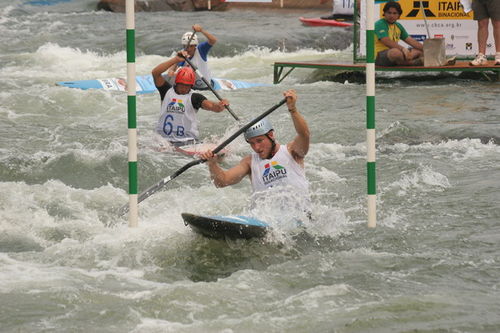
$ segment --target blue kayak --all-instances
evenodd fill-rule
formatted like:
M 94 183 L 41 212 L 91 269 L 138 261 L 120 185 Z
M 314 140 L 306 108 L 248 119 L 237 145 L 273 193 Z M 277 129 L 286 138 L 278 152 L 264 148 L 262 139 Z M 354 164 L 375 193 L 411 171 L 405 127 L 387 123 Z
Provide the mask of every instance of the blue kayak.
M 181 213 L 182 217 L 186 225 L 188 225 L 196 232 L 204 236 L 211 238 L 241 238 L 245 239 L 256 238 L 260 238 L 265 236 L 270 227 L 267 223 L 252 217 L 244 216 L 205 216 L 186 213 Z
M 71 81 L 64 81 L 56 82 L 56 85 L 71 88 L 75 88 L 84 90 L 91 89 L 101 89 L 115 91 L 126 91 L 126 79 L 122 78 L 110 78 L 108 79 L 100 79 Z M 229 79 L 217 78 L 213 78 L 214 86 L 214 90 L 232 90 L 266 86 L 270 86 L 270 84 L 256 83 Z M 155 87 L 152 75 L 144 75 L 142 76 L 136 76 L 136 92 L 139 94 L 153 93 L 157 91 L 156 87 Z

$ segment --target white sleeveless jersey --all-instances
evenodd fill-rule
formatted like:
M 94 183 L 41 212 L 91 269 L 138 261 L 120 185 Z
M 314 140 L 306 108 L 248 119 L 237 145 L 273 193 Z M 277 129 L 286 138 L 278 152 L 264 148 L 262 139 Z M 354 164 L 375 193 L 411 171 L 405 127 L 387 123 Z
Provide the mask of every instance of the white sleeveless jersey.
M 197 50 L 194 55 L 192 59 L 190 59 L 190 60 L 193 64 L 199 71 L 206 80 L 210 83 L 212 78 L 212 76 L 208 66 L 208 64 L 201 56 L 199 50 Z M 195 89 L 204 88 L 206 89 L 208 87 L 206 85 L 200 77 L 196 73 L 196 80 L 194 86 Z
M 162 103 L 160 117 L 156 129 L 157 133 L 172 143 L 179 143 L 191 140 L 196 140 L 199 134 L 196 116 L 197 109 L 194 108 L 191 102 L 193 91 L 191 90 L 188 94 L 182 95 L 177 94 L 172 86 L 166 93 Z
M 253 152 L 251 160 L 251 179 L 252 187 L 254 192 L 260 192 L 272 187 L 278 186 L 288 185 L 304 192 L 308 192 L 308 183 L 306 179 L 304 170 L 294 159 L 289 152 L 286 145 L 280 145 L 278 152 L 270 159 L 261 159 L 257 153 Z

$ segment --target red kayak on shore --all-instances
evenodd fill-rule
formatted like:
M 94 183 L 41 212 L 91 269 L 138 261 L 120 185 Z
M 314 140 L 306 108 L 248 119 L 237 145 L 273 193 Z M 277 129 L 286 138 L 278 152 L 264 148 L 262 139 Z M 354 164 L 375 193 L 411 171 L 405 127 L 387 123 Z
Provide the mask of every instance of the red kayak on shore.
M 299 19 L 304 25 L 311 26 L 331 26 L 344 27 L 348 27 L 353 25 L 353 23 L 349 22 L 333 20 L 333 19 L 310 18 L 309 18 L 299 17 Z

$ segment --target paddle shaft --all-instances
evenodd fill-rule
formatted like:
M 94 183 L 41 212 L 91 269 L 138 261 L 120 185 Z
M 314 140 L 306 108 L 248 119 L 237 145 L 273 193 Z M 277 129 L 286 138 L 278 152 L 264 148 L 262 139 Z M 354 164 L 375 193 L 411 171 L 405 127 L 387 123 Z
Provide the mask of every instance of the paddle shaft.
M 199 159 L 188 163 L 176 171 L 171 175 L 163 179 L 159 182 L 151 186 L 140 194 L 138 197 L 138 204 L 144 200 L 150 196 L 155 193 L 169 182 L 193 166 L 206 162 L 207 161 L 203 159 Z M 241 134 L 256 123 L 264 118 L 281 106 L 286 103 L 286 97 L 269 109 L 242 127 L 233 134 L 227 139 L 217 146 L 213 151 L 214 155 L 219 152 Z M 128 212 L 128 205 L 124 205 L 119 211 L 119 215 L 122 215 Z
M 275 110 L 281 106 L 286 103 L 286 98 L 283 99 L 268 110 L 263 113 L 242 127 L 227 139 L 224 141 L 212 151 L 215 155 L 219 152 L 226 146 L 244 132 L 256 123 L 264 118 Z M 205 160 L 201 159 L 200 160 L 201 162 L 205 162 Z
M 422 1 L 419 1 L 421 10 L 422 10 L 422 13 L 424 18 L 425 26 L 427 31 L 427 35 L 430 40 L 431 37 L 428 25 L 426 16 Z
M 181 55 L 189 65 L 193 68 L 196 73 L 203 81 L 206 85 L 214 94 L 220 101 L 222 101 L 222 97 L 214 90 L 210 82 L 207 81 L 203 76 L 196 66 L 192 64 L 192 62 L 186 57 L 184 57 L 181 53 Z M 238 121 L 240 120 L 231 109 L 228 105 L 225 105 L 225 107 L 229 113 L 233 116 L 234 119 Z
M 184 49 L 185 50 L 187 50 L 190 45 L 190 44 L 196 33 L 196 30 L 193 30 L 193 32 L 190 37 L 187 44 Z

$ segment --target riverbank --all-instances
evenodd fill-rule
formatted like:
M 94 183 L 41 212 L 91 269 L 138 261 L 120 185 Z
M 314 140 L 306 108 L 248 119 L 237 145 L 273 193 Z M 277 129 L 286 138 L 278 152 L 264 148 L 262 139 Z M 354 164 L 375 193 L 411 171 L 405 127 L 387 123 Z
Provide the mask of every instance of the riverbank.
M 321 5 L 319 0 L 272 0 L 272 2 L 266 3 L 240 2 L 224 2 L 220 0 L 149 0 L 147 1 L 135 1 L 135 11 L 167 11 L 171 10 L 182 11 L 200 11 L 205 10 L 224 11 L 232 9 L 241 9 L 264 10 L 278 9 L 282 10 L 289 9 L 294 9 L 323 10 L 330 13 L 332 9 L 332 3 L 328 2 Z M 97 9 L 115 12 L 125 12 L 125 0 L 100 0 L 97 5 Z

